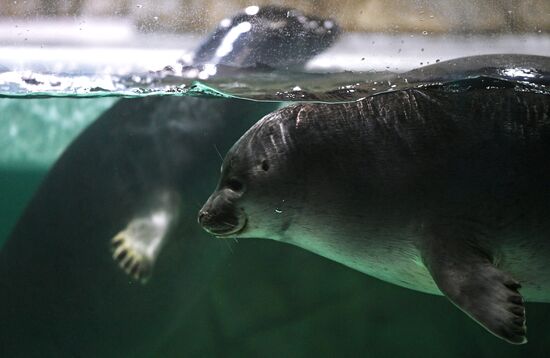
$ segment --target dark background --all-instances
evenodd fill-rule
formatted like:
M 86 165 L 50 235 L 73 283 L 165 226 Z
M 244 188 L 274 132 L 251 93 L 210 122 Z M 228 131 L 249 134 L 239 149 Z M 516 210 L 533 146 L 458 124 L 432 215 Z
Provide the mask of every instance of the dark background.
M 182 351 L 204 356 L 316 357 L 321 356 L 413 357 L 544 357 L 550 352 L 550 304 L 527 303 L 528 344 L 521 346 L 511 345 L 493 336 L 444 298 L 417 292 L 389 284 L 357 272 L 301 249 L 267 240 L 241 240 L 206 297 L 198 305 L 184 327 L 161 352 L 163 356 L 178 356 Z

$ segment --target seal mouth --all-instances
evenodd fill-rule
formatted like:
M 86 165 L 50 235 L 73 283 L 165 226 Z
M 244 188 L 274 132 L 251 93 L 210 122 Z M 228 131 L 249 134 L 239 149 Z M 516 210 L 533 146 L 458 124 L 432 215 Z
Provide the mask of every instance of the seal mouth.
M 237 236 L 237 234 L 238 234 L 244 231 L 247 225 L 247 224 L 246 216 L 243 221 L 245 222 L 239 227 L 235 227 L 234 229 L 227 232 L 222 233 L 218 233 L 210 232 L 217 238 L 222 239 L 233 238 Z
M 247 216 L 243 211 L 237 212 L 233 211 L 214 214 L 208 211 L 201 211 L 199 214 L 198 221 L 204 230 L 218 238 L 225 238 L 232 237 L 243 231 L 247 223 Z

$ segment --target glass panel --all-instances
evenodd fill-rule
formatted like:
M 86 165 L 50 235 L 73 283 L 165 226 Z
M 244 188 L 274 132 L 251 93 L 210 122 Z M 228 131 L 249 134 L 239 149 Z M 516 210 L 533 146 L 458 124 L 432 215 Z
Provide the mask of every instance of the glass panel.
M 496 323 L 515 313 L 513 333 L 522 332 L 523 302 L 507 291 L 525 293 L 526 301 L 549 301 L 548 160 L 550 73 L 550 0 L 411 0 L 258 0 L 0 0 L 0 357 L 249 357 L 388 356 L 465 357 L 548 356 L 549 307 L 529 305 L 529 345 L 513 349 L 466 320 L 443 298 L 401 289 L 398 285 L 440 295 L 446 286 L 437 284 L 417 246 L 401 247 L 394 242 L 411 240 L 426 226 L 414 220 L 422 214 L 448 219 L 462 202 L 458 226 L 438 225 L 450 237 L 471 230 L 463 257 L 477 249 L 488 267 L 513 267 L 513 278 L 481 291 L 507 301 Z M 316 156 L 297 165 L 314 169 L 280 176 L 280 182 L 260 181 L 256 188 L 268 204 L 259 211 L 267 216 L 257 227 L 264 236 L 290 242 L 289 227 L 298 225 L 296 237 L 311 240 L 295 244 L 344 264 L 340 265 L 291 247 L 238 236 L 252 220 L 223 212 L 217 223 L 203 207 L 213 191 L 229 194 L 217 201 L 229 205 L 256 184 L 223 174 L 246 160 L 223 159 L 234 145 L 245 146 L 250 127 L 272 112 L 292 114 L 297 102 L 308 102 L 299 114 L 332 124 L 364 119 L 366 127 L 328 131 Z M 271 159 L 291 147 L 287 142 L 244 171 L 248 175 L 264 174 L 278 167 Z M 251 155 L 264 154 L 286 128 L 277 122 L 264 141 L 250 146 Z M 385 99 L 408 93 L 435 94 L 420 104 L 404 99 L 385 107 Z M 391 179 L 371 173 L 399 175 L 412 167 L 418 170 L 395 191 Z M 495 248 L 472 241 L 490 232 L 504 241 Z M 386 241 L 365 253 L 357 243 L 378 235 Z M 306 157 L 316 139 L 312 134 L 293 155 Z M 435 123 L 419 143 L 415 126 L 402 128 L 413 119 L 419 128 Z M 375 182 L 367 200 L 386 194 L 390 198 L 369 206 L 361 195 Z M 507 276 L 491 270 L 473 275 L 489 281 Z M 492 138 L 472 130 L 486 124 L 494 119 Z M 347 149 L 369 135 L 364 129 L 374 133 L 358 153 Z M 387 285 L 343 266 L 354 267 L 397 285 Z M 403 231 L 394 230 L 397 224 L 379 213 L 406 219 Z M 456 206 L 446 211 L 437 199 L 450 196 Z M 345 164 L 352 160 L 365 164 L 375 154 L 374 167 Z M 494 140 L 513 136 L 519 140 L 508 146 Z M 422 181 L 433 166 L 438 168 L 436 179 Z M 439 128 L 457 118 L 470 124 Z M 470 214 L 481 212 L 490 220 L 470 220 Z M 322 197 L 309 206 L 295 200 Z M 467 202 L 464 191 L 483 199 Z M 452 161 L 439 164 L 443 149 Z M 318 237 L 328 238 L 324 245 L 314 246 Z M 517 288 L 515 272 L 525 278 Z M 383 109 L 373 115 L 372 102 Z M 303 216 L 312 206 L 313 218 Z M 306 178 L 313 188 L 300 186 Z M 417 179 L 422 189 L 409 185 Z M 424 209 L 435 201 L 436 209 Z

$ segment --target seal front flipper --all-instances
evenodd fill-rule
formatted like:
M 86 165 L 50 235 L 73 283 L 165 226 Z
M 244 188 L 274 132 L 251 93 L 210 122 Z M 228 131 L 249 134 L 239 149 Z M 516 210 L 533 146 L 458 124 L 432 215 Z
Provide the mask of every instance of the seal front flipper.
M 169 235 L 177 220 L 178 214 L 179 197 L 175 192 L 165 191 L 156 194 L 150 202 L 146 204 L 138 214 L 130 220 L 125 229 L 119 232 L 111 241 L 111 246 L 113 254 L 113 258 L 126 273 L 142 283 L 146 283 L 150 277 L 155 263 L 161 248 L 166 242 Z
M 493 263 L 491 257 L 472 240 L 476 236 L 467 230 L 449 226 L 445 228 L 440 227 L 425 234 L 421 249 L 423 260 L 438 287 L 447 298 L 490 332 L 512 344 L 522 344 L 527 342 L 526 335 L 526 320 L 524 302 L 521 295 L 518 291 L 520 284 L 509 275 L 496 267 Z

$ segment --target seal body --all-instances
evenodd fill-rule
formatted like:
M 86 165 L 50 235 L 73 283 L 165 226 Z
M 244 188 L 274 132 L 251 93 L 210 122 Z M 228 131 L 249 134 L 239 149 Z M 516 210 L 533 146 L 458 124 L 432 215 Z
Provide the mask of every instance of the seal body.
M 225 152 L 258 118 L 276 109 L 278 104 L 231 100 L 178 97 L 149 97 L 137 99 L 122 99 L 102 115 L 69 146 L 50 171 L 24 212 L 0 253 L 0 302 L 0 352 L 5 356 L 151 357 L 181 324 L 194 324 L 185 320 L 187 312 L 207 288 L 217 267 L 229 253 L 226 244 L 210 241 L 195 223 L 196 209 L 206 198 L 215 181 L 221 159 L 218 151 Z M 255 35 L 261 36 L 262 42 L 286 49 L 293 37 L 306 34 L 286 31 L 287 42 L 281 42 L 279 31 L 286 29 L 287 14 L 271 32 L 261 16 L 275 22 L 276 15 L 262 10 L 256 14 L 238 14 L 227 26 L 223 25 L 211 37 L 226 37 L 231 29 L 246 21 L 254 21 L 245 38 L 233 39 L 233 49 L 225 54 L 241 60 L 240 53 L 250 60 Z M 312 44 L 317 50 L 288 60 L 298 65 L 332 43 L 335 37 L 329 36 Z M 196 55 L 199 64 L 208 63 L 208 46 L 198 48 Z M 239 67 L 249 64 L 223 59 L 217 61 Z M 154 277 L 145 285 L 140 284 L 154 272 Z M 129 275 L 118 269 L 113 256 Z
M 269 238 L 299 246 L 391 283 L 434 294 L 444 294 L 454 303 L 491 332 L 512 343 L 525 343 L 525 320 L 522 295 L 529 301 L 550 302 L 550 174 L 547 156 L 550 152 L 550 101 L 547 95 L 502 88 L 493 90 L 479 89 L 452 92 L 435 89 L 413 89 L 383 94 L 348 104 L 304 104 L 282 109 L 263 118 L 238 141 L 227 155 L 218 187 L 200 211 L 198 219 L 206 230 L 220 237 L 248 237 Z

